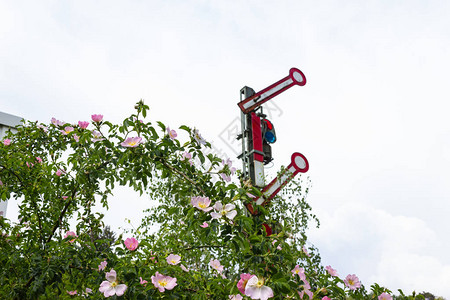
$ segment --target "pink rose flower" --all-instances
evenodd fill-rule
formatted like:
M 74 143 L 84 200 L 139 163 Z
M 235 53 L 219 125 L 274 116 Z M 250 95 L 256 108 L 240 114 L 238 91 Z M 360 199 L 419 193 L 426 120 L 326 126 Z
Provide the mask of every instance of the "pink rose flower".
M 266 300 L 274 296 L 271 288 L 264 285 L 264 280 L 263 278 L 259 278 L 255 275 L 253 275 L 248 281 L 245 288 L 245 295 L 250 297 L 252 299 L 257 299 Z
M 81 129 L 86 129 L 88 127 L 89 123 L 90 122 L 84 121 L 78 121 L 78 124 Z
M 305 289 L 300 292 L 298 292 L 301 300 L 302 299 L 303 299 L 304 294 L 307 294 L 310 300 L 314 299 L 313 298 L 313 294 L 309 289 Z
M 329 274 L 330 276 L 337 277 L 338 275 L 337 271 L 330 266 L 326 266 L 325 268 Z
M 310 257 L 310 255 L 307 250 L 305 246 L 303 246 L 302 249 L 303 253 L 304 252 L 306 256 Z
M 154 276 L 151 277 L 152 282 L 157 289 L 161 292 L 164 292 L 167 288 L 167 290 L 171 290 L 177 285 L 176 281 L 178 280 L 169 276 L 165 276 L 161 274 L 157 271 Z
M 203 212 L 208 212 L 214 208 L 210 207 L 209 206 L 211 202 L 211 201 L 208 197 L 204 197 L 199 196 L 195 197 L 191 197 L 191 205 L 192 205 L 200 210 L 205 211 Z
M 354 274 L 348 275 L 347 275 L 344 281 L 345 285 L 351 290 L 355 290 L 361 287 L 361 284 L 358 277 Z
M 174 140 L 177 136 L 177 134 L 175 130 L 171 130 L 170 127 L 167 127 L 166 130 L 170 138 L 170 139 Z
M 113 295 L 121 296 L 123 295 L 127 288 L 128 287 L 124 284 L 118 284 L 118 281 L 116 277 L 116 271 L 112 269 L 111 270 L 111 271 L 106 273 L 106 277 L 107 281 L 103 281 L 99 287 L 99 291 L 104 294 L 105 297 L 115 296 Z
M 205 228 L 206 228 L 210 225 L 206 222 L 205 222 L 201 225 L 200 226 L 200 227 Z
M 390 295 L 385 292 L 383 292 L 379 297 L 378 295 L 378 300 L 391 300 L 393 299 L 391 295 Z
M 76 295 L 77 293 L 77 291 L 75 290 L 73 291 L 68 291 L 66 292 L 70 295 Z
M 204 145 L 206 144 L 206 141 L 201 135 L 197 129 L 194 129 L 193 134 L 193 138 L 195 139 L 197 143 Z
M 185 151 L 182 156 L 182 160 L 185 159 L 191 160 L 190 159 L 192 158 L 192 154 L 186 151 Z
M 87 288 L 84 290 L 86 291 L 81 294 L 86 297 L 88 296 L 88 294 L 92 293 L 92 289 L 88 288 Z
M 68 126 L 66 126 L 63 131 L 62 129 L 61 132 L 63 135 L 66 135 L 75 130 L 73 129 L 75 128 Z
M 303 280 L 306 279 L 306 276 L 304 272 L 305 272 L 304 268 L 299 267 L 298 263 L 294 268 L 295 269 L 291 270 L 292 274 L 292 276 L 298 275 L 302 281 Z
M 216 212 L 212 212 L 210 216 L 214 219 L 218 219 L 224 216 L 231 220 L 237 215 L 237 211 L 235 209 L 235 205 L 230 203 L 223 206 L 221 202 L 217 201 L 214 205 L 213 207 Z
M 101 122 L 103 118 L 103 115 L 99 114 L 95 114 L 91 115 L 92 120 L 97 123 Z
M 104 140 L 104 139 L 101 133 L 100 132 L 93 130 L 95 131 L 92 131 L 93 138 L 92 140 L 94 143 L 100 141 Z
M 182 161 L 187 160 L 188 160 L 189 163 L 192 167 L 193 163 L 192 158 L 192 154 L 188 152 L 185 151 L 182 155 L 182 159 L 181 159 Z
M 49 131 L 48 130 L 48 128 L 47 127 L 40 124 L 36 126 L 38 127 L 37 128 L 41 129 L 45 132 Z
M 71 243 L 73 243 L 75 241 L 76 237 L 78 237 L 75 232 L 71 231 L 67 231 L 64 237 L 64 239 L 68 238 L 70 236 L 75 237 L 72 239 L 68 241 Z
M 51 123 L 56 126 L 64 126 L 62 125 L 67 124 L 63 121 L 57 120 L 57 119 L 53 117 L 51 120 Z
M 141 285 L 146 286 L 148 282 L 148 281 L 142 279 L 142 277 L 140 277 L 140 283 Z
M 248 281 L 253 275 L 252 275 L 248 273 L 243 273 L 241 274 L 240 275 L 240 279 L 238 283 L 237 284 L 238 289 L 241 293 L 245 295 L 245 288 Z
M 306 290 L 310 290 L 311 288 L 310 284 L 309 283 L 306 279 L 302 279 L 303 283 L 304 281 L 303 288 Z
M 56 175 L 59 176 L 60 176 L 65 172 L 63 170 L 59 169 L 56 171 Z
M 227 157 L 227 160 L 222 160 L 222 164 L 225 166 L 228 166 L 230 169 L 232 166 L 232 162 L 229 157 L 228 159 Z
M 157 261 L 155 257 L 155 256 L 150 257 L 150 259 L 155 263 L 157 263 Z M 152 251 L 150 251 L 150 255 L 153 255 Z
M 4 139 L 3 142 L 4 145 L 6 146 L 10 145 L 11 141 L 10 139 Z
M 129 137 L 121 143 L 120 144 L 121 146 L 126 147 L 136 147 L 143 142 L 141 137 Z
M 236 171 L 236 168 L 235 167 L 231 167 L 230 170 L 231 175 L 234 175 Z
M 223 265 L 220 264 L 219 260 L 215 259 L 209 262 L 209 264 L 212 268 L 216 270 L 220 273 L 223 272 L 223 267 L 224 269 Z
M 180 264 L 180 268 L 185 272 L 189 272 L 189 269 L 187 268 L 182 264 Z
M 132 238 L 127 238 L 124 242 L 124 243 L 128 250 L 133 251 L 137 249 L 139 243 L 138 242 L 134 237 L 130 237 Z
M 181 259 L 181 256 L 173 254 L 170 254 L 166 259 L 168 264 L 175 265 L 179 264 Z
M 231 176 L 227 175 L 224 173 L 219 173 L 219 174 L 224 181 L 226 182 L 230 182 L 231 180 Z
M 105 269 L 107 265 L 107 261 L 103 261 L 99 264 L 98 269 L 100 271 L 101 271 Z
M 276 249 L 278 250 L 282 250 L 282 247 L 279 245 L 278 244 Z M 272 245 L 275 245 L 277 242 L 277 240 L 273 240 L 272 243 Z

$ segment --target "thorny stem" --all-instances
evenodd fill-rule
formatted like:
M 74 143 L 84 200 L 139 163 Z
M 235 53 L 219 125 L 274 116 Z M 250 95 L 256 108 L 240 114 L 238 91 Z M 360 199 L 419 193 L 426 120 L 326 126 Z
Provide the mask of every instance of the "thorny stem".
M 30 202 L 35 210 L 35 212 L 37 216 L 39 228 L 40 230 L 39 234 L 39 238 L 43 243 L 44 241 L 42 226 L 41 217 L 38 206 L 37 207 L 36 201 L 32 198 Z
M 56 221 L 51 233 L 46 242 L 47 243 L 50 241 L 53 236 L 55 232 L 61 224 L 62 222 L 62 220 L 66 212 L 74 198 L 75 197 L 78 185 L 73 189 L 71 197 L 69 197 L 67 202 L 60 214 L 60 215 Z

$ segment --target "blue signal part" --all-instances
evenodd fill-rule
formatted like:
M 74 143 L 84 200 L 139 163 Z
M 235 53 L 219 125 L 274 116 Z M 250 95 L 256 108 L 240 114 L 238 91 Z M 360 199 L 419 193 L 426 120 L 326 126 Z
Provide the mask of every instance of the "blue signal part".
M 270 131 L 266 131 L 265 134 L 265 136 L 264 136 L 267 142 L 272 143 L 274 143 L 276 140 L 276 136 Z

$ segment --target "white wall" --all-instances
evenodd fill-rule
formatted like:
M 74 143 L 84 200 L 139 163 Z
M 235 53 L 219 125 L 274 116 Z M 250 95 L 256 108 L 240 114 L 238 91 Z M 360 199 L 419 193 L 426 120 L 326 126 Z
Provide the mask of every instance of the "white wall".
M 20 124 L 21 118 L 20 118 L 16 116 L 0 112 L 0 141 L 3 141 L 4 137 L 6 134 L 8 130 L 15 131 L 14 127 Z M 0 201 L 0 216 L 6 216 L 7 210 L 8 201 Z

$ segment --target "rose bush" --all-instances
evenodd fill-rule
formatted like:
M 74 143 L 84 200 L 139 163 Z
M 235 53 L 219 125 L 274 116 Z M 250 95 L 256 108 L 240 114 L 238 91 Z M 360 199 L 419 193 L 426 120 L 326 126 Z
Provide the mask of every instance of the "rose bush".
M 392 292 L 376 284 L 367 292 L 355 274 L 341 279 L 331 266 L 322 267 L 317 250 L 312 246 L 306 249 L 306 229 L 311 222 L 318 222 L 306 200 L 308 181 L 304 177 L 294 181 L 266 207 L 257 206 L 258 216 L 249 215 L 244 204 L 260 195 L 260 191 L 241 178 L 229 159 L 225 160 L 207 152 L 210 146 L 197 129 L 180 126 L 188 134 L 185 141 L 179 141 L 181 134 L 159 122 L 145 120 L 149 108 L 141 101 L 136 104 L 136 112 L 119 124 L 112 124 L 99 114 L 92 114 L 91 123 L 84 121 L 71 124 L 53 118 L 50 124 L 28 122 L 17 128 L 18 132 L 7 136 L 0 144 L 0 199 L 19 199 L 19 223 L 13 223 L 1 217 L 0 296 L 11 299 L 62 298 L 87 297 L 98 300 L 108 296 L 134 299 L 346 299 L 389 298 Z M 108 200 L 117 185 L 128 186 L 149 198 L 149 207 L 139 227 L 129 232 L 124 232 L 116 241 L 103 237 L 103 215 L 93 208 L 100 205 L 108 209 Z

